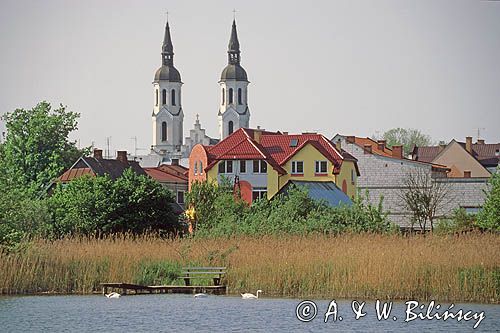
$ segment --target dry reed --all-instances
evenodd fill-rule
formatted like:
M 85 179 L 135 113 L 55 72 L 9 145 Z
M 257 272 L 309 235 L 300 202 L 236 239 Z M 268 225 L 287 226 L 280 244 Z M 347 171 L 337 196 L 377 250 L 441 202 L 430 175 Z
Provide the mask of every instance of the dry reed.
M 23 251 L 9 254 L 0 254 L 0 293 L 35 293 L 42 292 L 89 293 L 99 290 L 100 282 L 133 282 L 141 263 L 169 261 L 184 265 L 224 265 L 229 268 L 226 280 L 230 292 L 263 290 L 266 295 L 293 297 L 411 299 L 449 301 L 466 301 L 498 303 L 500 291 L 500 235 L 478 234 L 455 236 L 409 236 L 363 235 L 288 237 L 266 237 L 262 238 L 242 237 L 227 239 L 186 239 L 164 240 L 151 236 L 135 238 L 130 236 L 119 236 L 102 239 L 71 238 L 52 242 L 41 240 L 32 241 Z

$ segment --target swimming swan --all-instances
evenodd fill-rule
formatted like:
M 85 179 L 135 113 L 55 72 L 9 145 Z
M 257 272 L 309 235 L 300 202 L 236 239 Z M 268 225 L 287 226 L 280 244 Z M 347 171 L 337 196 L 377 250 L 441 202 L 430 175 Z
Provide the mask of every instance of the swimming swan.
M 258 295 L 255 295 L 251 293 L 247 293 L 241 294 L 242 298 L 245 299 L 258 299 L 259 297 L 259 293 L 263 292 L 261 291 L 263 290 L 257 290 L 256 294 Z
M 106 294 L 104 295 L 108 298 L 120 298 L 121 295 L 120 294 L 115 292 L 111 292 L 110 294 Z
M 194 295 L 194 298 L 205 298 L 209 296 L 205 293 L 198 293 Z

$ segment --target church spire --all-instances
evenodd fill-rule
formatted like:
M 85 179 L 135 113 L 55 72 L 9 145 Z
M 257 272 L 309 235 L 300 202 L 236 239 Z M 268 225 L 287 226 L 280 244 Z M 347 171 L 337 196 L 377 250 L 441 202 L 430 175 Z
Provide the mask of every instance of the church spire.
M 231 64 L 239 64 L 240 62 L 240 47 L 237 34 L 236 23 L 234 18 L 233 21 L 230 39 L 228 47 L 228 63 Z
M 173 66 L 173 58 L 174 54 L 173 50 L 173 46 L 171 38 L 169 24 L 167 19 L 165 30 L 165 32 L 164 39 L 162 47 L 162 65 L 167 66 Z

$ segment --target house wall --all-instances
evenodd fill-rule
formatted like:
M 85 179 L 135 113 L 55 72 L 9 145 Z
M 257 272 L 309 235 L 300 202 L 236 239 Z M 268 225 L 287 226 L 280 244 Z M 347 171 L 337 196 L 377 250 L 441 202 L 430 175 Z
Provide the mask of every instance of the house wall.
M 203 146 L 198 144 L 193 147 L 189 159 L 189 189 L 192 183 L 196 181 L 205 181 L 207 178 L 207 173 L 204 169 L 202 173 L 199 172 L 199 166 L 201 161 L 202 168 L 205 169 L 208 161 L 207 154 Z M 194 172 L 195 168 L 196 163 L 198 171 L 196 175 Z
M 295 180 L 314 181 L 332 181 L 336 183 L 339 188 L 342 188 L 342 182 L 345 178 L 347 181 L 347 195 L 354 197 L 356 193 L 356 180 L 354 184 L 350 181 L 351 173 L 350 175 L 351 169 L 355 169 L 354 162 L 350 161 L 344 161 L 339 175 L 333 175 L 333 164 L 320 152 L 312 145 L 308 144 L 296 153 L 290 160 L 285 163 L 284 168 L 288 173 L 279 177 L 278 186 L 273 195 L 291 179 Z M 293 161 L 304 161 L 304 175 L 295 175 L 291 174 Z M 319 175 L 315 173 L 315 161 L 323 161 L 327 160 L 327 173 Z M 355 180 L 357 177 L 355 174 Z
M 383 198 L 383 207 L 384 211 L 389 212 L 388 218 L 401 227 L 410 227 L 410 213 L 401 208 L 401 202 L 400 195 L 403 190 L 403 180 L 407 174 L 419 170 L 432 173 L 431 165 L 408 160 L 403 160 L 371 154 L 365 154 L 362 148 L 354 144 L 346 143 L 345 137 L 337 136 L 331 141 L 336 142 L 340 137 L 342 148 L 349 152 L 358 159 L 358 166 L 361 175 L 358 179 L 358 188 L 361 195 L 363 196 L 367 195 L 369 202 L 374 205 L 378 204 L 382 196 Z M 437 215 L 446 216 L 451 214 L 453 210 L 459 207 L 479 207 L 483 205 L 484 201 L 483 189 L 485 189 L 488 178 L 446 178 L 438 181 L 449 183 L 447 191 L 450 192 Z
M 343 161 L 340 172 L 336 177 L 336 183 L 338 187 L 342 189 L 342 185 L 345 181 L 347 185 L 347 194 L 352 200 L 356 196 L 357 188 L 357 175 L 355 166 L 355 162 L 351 161 Z M 352 176 L 354 177 L 354 181 L 352 180 Z
M 431 166 L 426 164 L 371 154 L 365 154 L 364 149 L 352 143 L 347 143 L 344 137 L 335 137 L 331 142 L 335 142 L 340 138 L 342 148 L 358 159 L 358 166 L 360 174 L 357 180 L 357 188 L 359 193 L 362 197 L 367 196 L 370 203 L 374 205 L 378 205 L 381 197 L 383 197 L 383 210 L 389 213 L 388 217 L 395 223 L 402 227 L 406 227 L 410 225 L 409 220 L 410 213 L 401 208 L 401 204 L 400 195 L 403 188 L 403 181 L 406 175 L 417 170 L 422 170 L 431 173 Z
M 452 169 L 452 177 L 463 177 L 466 170 L 471 171 L 471 177 L 489 177 L 491 176 L 490 172 L 486 169 L 472 156 L 458 143 L 453 141 L 434 159 L 433 163 L 444 165 Z

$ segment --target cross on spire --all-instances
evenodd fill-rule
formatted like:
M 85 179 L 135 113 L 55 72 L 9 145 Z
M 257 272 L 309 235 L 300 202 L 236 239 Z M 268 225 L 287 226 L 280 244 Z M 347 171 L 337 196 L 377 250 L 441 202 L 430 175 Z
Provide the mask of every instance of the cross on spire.
M 237 9 L 233 9 L 233 20 L 235 20 L 236 10 Z

